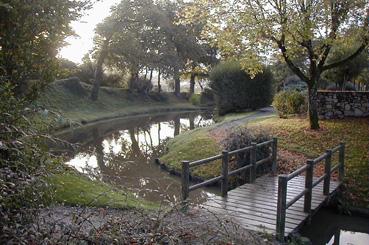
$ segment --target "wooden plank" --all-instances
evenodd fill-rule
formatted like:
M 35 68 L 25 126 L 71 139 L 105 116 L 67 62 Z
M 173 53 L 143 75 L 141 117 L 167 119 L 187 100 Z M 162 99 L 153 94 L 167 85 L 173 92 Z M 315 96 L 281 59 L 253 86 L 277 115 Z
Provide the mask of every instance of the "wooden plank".
M 261 204 L 253 202 L 249 202 L 248 200 L 241 199 L 243 200 L 229 199 L 227 199 L 227 201 L 216 199 L 212 199 L 208 201 L 210 202 L 215 202 L 220 204 L 225 203 L 232 205 L 236 205 L 240 206 L 241 205 L 245 208 L 252 210 L 259 209 L 264 211 L 262 212 L 267 212 L 274 215 L 276 214 L 276 210 L 275 206 L 272 206 L 267 203 L 263 203 Z M 300 210 L 296 211 L 297 210 L 290 210 L 290 215 L 293 216 L 302 217 L 306 217 L 306 214 L 304 213 Z
M 254 228 L 254 230 L 259 231 L 266 231 L 269 233 L 274 234 L 275 232 L 275 225 L 267 224 L 261 224 L 260 222 L 252 220 L 239 214 L 238 212 L 233 212 L 225 211 L 225 210 L 221 208 L 211 207 L 209 211 L 213 210 L 216 215 L 218 215 L 232 218 L 232 220 L 238 220 L 240 225 L 245 228 L 247 229 Z M 292 232 L 292 228 L 286 228 L 286 235 L 290 232 Z
M 210 202 L 223 203 L 228 203 L 234 205 L 242 205 L 246 208 L 253 209 L 253 210 L 257 209 L 261 209 L 264 211 L 262 212 L 267 212 L 275 215 L 276 213 L 276 209 L 275 207 L 270 205 L 267 203 L 263 203 L 261 204 L 253 202 L 247 202 L 249 201 L 242 199 L 243 200 L 239 200 L 227 199 L 227 201 L 211 198 L 213 199 L 209 200 Z M 289 214 L 292 216 L 302 217 L 306 217 L 306 213 L 305 215 L 302 211 L 289 210 Z
M 214 206 L 221 207 L 226 210 L 237 211 L 251 216 L 260 217 L 274 221 L 273 222 L 275 225 L 276 213 L 270 214 L 272 213 L 262 212 L 265 210 L 255 209 L 249 209 L 244 207 L 246 206 L 237 205 L 233 205 L 229 203 L 224 204 L 220 204 L 215 202 L 208 202 L 203 206 L 207 207 L 209 206 L 213 207 Z M 302 216 L 295 218 L 288 217 L 285 222 L 296 225 L 300 224 L 300 222 L 308 216 Z
M 244 189 L 243 190 L 235 189 L 228 193 L 233 196 L 246 197 L 244 196 L 255 197 L 261 197 L 265 199 L 266 200 L 277 200 L 278 196 L 278 193 L 272 192 L 263 193 L 259 193 Z M 314 192 L 313 193 L 313 198 L 312 202 L 314 202 L 317 204 L 325 200 L 326 197 L 322 194 Z M 287 192 L 287 202 L 291 200 L 296 196 L 302 192 L 302 189 L 300 193 L 300 191 L 295 193 Z
M 276 225 L 276 221 L 275 217 L 259 216 L 255 214 L 247 212 L 241 208 L 230 207 L 226 207 L 212 203 L 213 204 L 208 204 L 204 207 L 211 209 L 212 208 L 219 208 L 224 210 L 228 212 L 234 213 L 247 219 L 255 221 L 260 222 L 260 224 L 269 224 L 274 226 Z M 287 219 L 286 222 L 286 227 L 293 229 L 301 223 L 304 219 L 300 219 L 299 221 L 295 220 L 287 222 Z

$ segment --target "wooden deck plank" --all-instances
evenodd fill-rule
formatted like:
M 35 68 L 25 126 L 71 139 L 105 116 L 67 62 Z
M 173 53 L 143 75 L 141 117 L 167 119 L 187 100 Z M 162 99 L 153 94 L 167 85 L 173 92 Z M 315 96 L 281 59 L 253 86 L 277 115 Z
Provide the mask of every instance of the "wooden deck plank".
M 241 226 L 250 230 L 265 232 L 275 234 L 278 190 L 278 177 L 274 176 L 263 176 L 256 179 L 255 183 L 248 183 L 238 187 L 236 189 L 229 191 L 227 197 L 222 197 L 216 196 L 209 199 L 202 207 L 213 212 L 218 215 L 222 215 L 236 221 Z M 309 215 L 303 211 L 304 202 L 302 197 L 295 203 L 291 207 L 286 210 L 286 225 L 285 236 L 298 228 L 306 219 Z M 291 200 L 302 191 L 305 189 L 305 176 L 298 176 L 288 182 L 287 189 L 287 202 Z M 327 198 L 323 193 L 323 182 L 313 188 L 311 209 L 313 213 L 324 203 Z M 332 181 L 330 187 L 330 193 L 333 193 L 339 186 L 338 182 Z

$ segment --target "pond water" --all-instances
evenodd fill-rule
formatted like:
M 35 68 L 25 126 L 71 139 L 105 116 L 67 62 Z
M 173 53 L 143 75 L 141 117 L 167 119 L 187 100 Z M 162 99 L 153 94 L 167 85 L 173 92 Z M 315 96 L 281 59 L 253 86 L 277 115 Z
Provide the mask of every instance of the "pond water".
M 351 216 L 339 214 L 335 209 L 325 208 L 320 210 L 314 215 L 312 220 L 310 224 L 303 226 L 300 232 L 301 235 L 307 237 L 311 240 L 313 245 L 369 245 L 369 217 L 363 217 L 355 215 Z
M 78 147 L 53 147 L 55 152 L 56 151 L 66 154 L 68 160 L 66 164 L 74 167 L 79 171 L 88 175 L 92 178 L 96 178 L 106 182 L 112 183 L 116 186 L 129 190 L 136 196 L 151 201 L 161 202 L 164 201 L 174 202 L 180 200 L 181 186 L 179 177 L 174 176 L 163 170 L 158 165 L 154 163 L 154 159 L 159 157 L 163 154 L 165 145 L 168 140 L 181 133 L 200 127 L 204 127 L 213 124 L 212 114 L 208 112 L 197 113 L 169 113 L 153 116 L 144 116 L 113 120 L 76 129 L 67 131 L 56 136 L 74 144 L 78 144 Z M 208 188 L 204 189 L 200 189 L 190 194 L 195 203 L 199 203 L 205 201 L 208 197 L 217 193 L 219 188 Z

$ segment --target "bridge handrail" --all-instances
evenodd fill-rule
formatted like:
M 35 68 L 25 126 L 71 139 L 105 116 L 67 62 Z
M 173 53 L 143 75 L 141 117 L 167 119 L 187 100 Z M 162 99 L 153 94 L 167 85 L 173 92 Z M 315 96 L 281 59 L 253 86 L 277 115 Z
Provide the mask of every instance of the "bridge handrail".
M 291 173 L 287 175 L 280 175 L 278 178 L 278 190 L 277 213 L 276 231 L 277 239 L 281 241 L 284 239 L 285 224 L 286 214 L 286 210 L 296 202 L 302 197 L 305 196 L 304 203 L 304 212 L 310 214 L 311 210 L 312 196 L 312 189 L 324 180 L 323 189 L 323 194 L 327 196 L 329 195 L 330 181 L 332 173 L 337 170 L 339 171 L 339 181 L 342 183 L 344 176 L 344 164 L 345 144 L 341 143 L 332 149 L 327 150 L 325 153 L 316 158 L 312 160 L 307 160 L 307 164 L 303 166 Z M 287 202 L 287 191 L 288 181 L 294 178 L 303 173 L 305 171 L 305 189 L 296 195 L 295 195 L 293 199 Z M 325 160 L 325 173 L 315 181 L 313 181 L 313 174 L 314 166 L 321 162 L 321 161 Z M 337 152 L 339 153 L 339 162 L 333 168 L 331 165 L 332 159 L 332 155 Z
M 227 195 L 228 189 L 228 177 L 250 170 L 250 181 L 254 182 L 256 178 L 256 170 L 258 166 L 272 160 L 272 172 L 276 174 L 277 164 L 277 138 L 273 138 L 272 140 L 265 141 L 258 144 L 256 143 L 251 143 L 251 145 L 243 148 L 231 151 L 222 150 L 222 154 L 216 155 L 211 157 L 190 162 L 191 161 L 182 161 L 182 200 L 186 200 L 188 197 L 190 192 L 197 189 L 217 182 L 221 182 L 221 191 L 223 197 Z M 222 174 L 197 184 L 190 186 L 190 168 L 207 164 L 215 161 L 221 159 L 222 159 Z M 250 151 L 250 164 L 231 171 L 228 170 L 229 161 L 229 157 L 246 151 Z M 262 159 L 257 161 L 256 154 L 257 148 L 261 147 L 271 145 L 272 151 L 271 156 Z

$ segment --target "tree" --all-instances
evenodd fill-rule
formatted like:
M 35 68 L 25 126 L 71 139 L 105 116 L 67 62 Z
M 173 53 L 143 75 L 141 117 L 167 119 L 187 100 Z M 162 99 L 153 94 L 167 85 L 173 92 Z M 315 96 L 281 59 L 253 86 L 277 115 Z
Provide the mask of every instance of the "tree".
M 212 23 L 207 26 L 205 34 L 212 37 L 214 43 L 220 48 L 222 56 L 226 58 L 235 57 L 241 60 L 245 69 L 253 75 L 261 71 L 262 63 L 266 63 L 267 58 L 274 53 L 284 60 L 291 70 L 302 80 L 307 83 L 309 98 L 308 110 L 311 129 L 319 129 L 317 106 L 317 90 L 322 73 L 345 63 L 359 55 L 368 45 L 368 35 L 369 8 L 366 0 L 275 0 L 248 0 L 234 1 L 218 0 L 214 1 L 206 0 L 196 1 L 197 6 L 187 9 L 186 21 L 195 22 L 201 19 L 208 19 L 207 23 Z M 341 43 L 350 43 L 353 48 L 352 52 L 338 61 L 329 64 L 328 59 L 331 50 Z M 293 61 L 296 56 L 305 56 L 305 62 L 300 66 Z M 350 35 L 346 34 L 350 31 Z
M 88 0 L 33 1 L 15 0 L 1 0 L 0 9 L 0 75 L 5 77 L 14 83 L 17 95 L 23 94 L 28 89 L 30 80 L 38 80 L 37 86 L 41 87 L 53 79 L 57 68 L 56 57 L 59 48 L 64 45 L 64 39 L 73 34 L 70 23 L 78 19 L 82 11 L 90 5 Z
M 175 81 L 175 94 L 180 95 L 180 75 L 185 71 L 186 65 L 191 61 L 197 61 L 206 54 L 203 47 L 199 42 L 195 34 L 200 32 L 190 26 L 177 23 L 178 10 L 182 7 L 175 2 L 167 1 L 156 2 L 151 0 L 135 1 L 124 0 L 114 8 L 111 15 L 102 22 L 96 29 L 96 56 L 99 64 L 95 70 L 101 69 L 105 59 L 107 65 L 121 70 L 127 69 L 131 72 L 130 87 L 132 89 L 132 84 L 139 81 L 140 74 L 144 73 L 147 75 L 150 71 L 150 83 L 152 79 L 153 70 L 160 71 L 160 76 L 173 77 Z M 98 76 L 96 76 L 94 88 L 93 99 L 97 98 L 97 94 L 99 86 L 99 81 Z
M 369 57 L 367 49 L 366 51 L 359 54 L 359 55 L 345 63 L 340 66 L 328 70 L 323 73 L 323 77 L 329 81 L 335 83 L 337 88 L 343 90 L 344 86 L 347 82 L 355 82 L 355 79 L 359 77 L 364 71 L 368 67 L 369 61 Z M 328 58 L 328 62 L 331 63 L 341 60 L 346 57 L 353 52 L 351 47 L 340 47 L 332 51 L 331 55 Z

